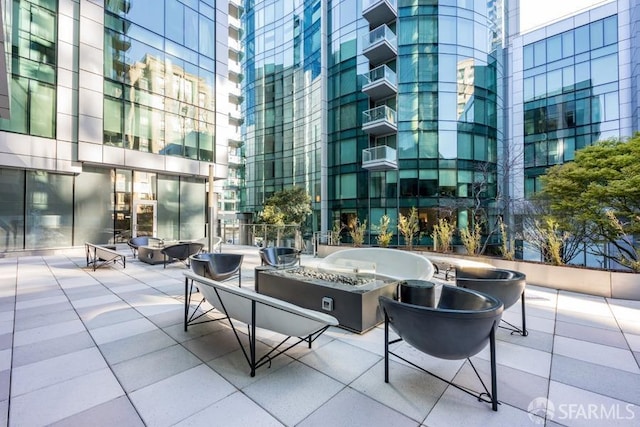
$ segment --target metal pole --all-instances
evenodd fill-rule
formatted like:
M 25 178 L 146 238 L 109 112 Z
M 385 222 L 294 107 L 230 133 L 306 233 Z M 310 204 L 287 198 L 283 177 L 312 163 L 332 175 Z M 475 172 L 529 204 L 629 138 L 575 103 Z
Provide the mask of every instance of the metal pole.
M 209 175 L 208 182 L 209 186 L 208 199 L 208 213 L 209 217 L 208 230 L 208 247 L 210 252 L 214 251 L 213 250 L 215 227 L 217 216 L 215 210 L 214 180 L 214 165 L 210 163 L 209 168 Z

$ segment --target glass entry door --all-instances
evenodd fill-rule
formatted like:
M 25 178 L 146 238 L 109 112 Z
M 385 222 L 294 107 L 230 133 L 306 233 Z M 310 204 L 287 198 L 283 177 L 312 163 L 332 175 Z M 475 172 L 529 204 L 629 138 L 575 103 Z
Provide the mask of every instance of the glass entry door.
M 139 200 L 133 202 L 132 233 L 132 237 L 145 236 L 155 237 L 157 234 L 157 201 Z

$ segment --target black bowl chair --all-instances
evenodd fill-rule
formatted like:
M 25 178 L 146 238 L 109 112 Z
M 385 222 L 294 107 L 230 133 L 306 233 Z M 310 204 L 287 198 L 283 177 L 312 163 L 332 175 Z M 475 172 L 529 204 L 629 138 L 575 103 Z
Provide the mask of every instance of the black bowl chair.
M 197 275 L 216 281 L 221 282 L 232 279 L 237 276 L 239 288 L 241 285 L 241 267 L 243 260 L 243 254 L 215 253 L 201 253 L 190 256 L 190 266 L 192 271 Z M 202 321 L 197 321 L 202 317 L 213 310 L 213 308 L 201 313 L 198 311 L 205 300 L 203 296 L 195 310 L 189 315 L 185 311 L 185 328 L 189 325 L 208 322 L 210 320 Z M 185 287 L 185 291 L 186 307 L 189 307 L 193 291 L 193 280 L 189 288 Z
M 294 248 L 284 247 L 268 247 L 259 249 L 259 253 L 261 258 L 261 264 L 278 268 L 282 268 L 295 266 L 296 264 L 300 265 L 300 252 Z
M 166 268 L 167 263 L 173 262 L 174 260 L 178 260 L 183 262 L 189 265 L 189 257 L 196 254 L 200 253 L 204 246 L 202 243 L 194 242 L 183 242 L 164 247 L 161 251 L 164 256 L 164 268 Z
M 517 271 L 501 269 L 496 269 L 472 267 L 456 268 L 456 286 L 475 290 L 493 296 L 500 300 L 504 305 L 505 310 L 511 307 L 519 300 L 521 301 L 522 323 L 521 329 L 503 319 L 502 321 L 509 327 L 500 326 L 511 331 L 511 333 L 518 333 L 523 336 L 527 336 L 525 302 L 526 275 Z
M 481 400 L 492 404 L 492 409 L 496 411 L 498 406 L 495 346 L 495 330 L 500 321 L 504 304 L 494 297 L 470 290 L 447 285 L 443 285 L 441 295 L 437 307 L 427 307 L 400 302 L 384 296 L 379 296 L 379 302 L 385 318 L 385 382 L 389 383 L 389 354 Z M 458 360 L 467 359 L 476 373 L 484 389 L 484 392 L 473 391 L 458 385 L 426 370 L 390 350 L 388 346 L 403 340 L 416 349 L 434 357 L 449 360 Z M 491 393 L 487 388 L 478 373 L 470 358 L 486 347 L 488 342 L 490 346 L 491 370 Z M 401 337 L 389 342 L 389 326 Z
M 192 271 L 196 274 L 210 279 L 216 281 L 221 282 L 232 279 L 237 276 L 239 287 L 241 287 L 241 267 L 243 260 L 243 254 L 217 253 L 201 253 L 190 256 L 190 263 Z
M 129 239 L 127 243 L 128 245 L 131 249 L 133 253 L 133 256 L 136 257 L 137 255 L 138 247 L 141 246 L 145 246 L 149 245 L 149 237 L 147 236 L 140 236 Z

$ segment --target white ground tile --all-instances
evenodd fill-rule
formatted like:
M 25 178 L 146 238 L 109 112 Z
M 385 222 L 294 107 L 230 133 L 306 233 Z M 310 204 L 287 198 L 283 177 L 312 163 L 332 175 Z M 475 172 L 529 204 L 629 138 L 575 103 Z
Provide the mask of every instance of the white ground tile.
M 61 382 L 92 372 L 107 368 L 107 365 L 99 351 L 95 347 L 86 349 L 15 368 L 12 372 L 12 385 L 11 390 L 12 396 L 16 396 L 34 391 L 35 390 Z
M 331 327 L 326 333 L 330 336 L 352 345 L 379 355 L 384 357 L 384 327 L 379 326 L 372 329 L 366 333 L 361 335 L 337 328 Z
M 640 301 L 629 300 L 609 299 L 608 301 L 611 310 L 617 319 L 625 319 L 632 320 L 640 322 Z
M 569 311 L 562 312 L 558 311 L 556 320 L 565 322 L 574 323 L 586 326 L 618 331 L 620 328 L 616 320 L 613 316 L 605 316 L 591 315 L 588 313 Z
M 553 411 L 547 410 L 547 418 L 562 425 L 591 427 L 596 426 L 637 426 L 640 419 L 640 407 L 592 392 L 553 381 L 551 380 L 548 399 L 553 405 Z
M 146 424 L 150 426 L 170 426 L 210 406 L 236 391 L 229 383 L 204 364 L 175 375 L 136 391 L 129 395 L 131 400 Z M 215 420 L 210 420 L 209 425 L 215 425 Z
M 122 322 L 142 318 L 141 314 L 122 301 L 118 301 L 113 303 L 80 309 L 78 311 L 81 318 L 89 330 Z
M 42 298 L 34 299 L 23 301 L 16 301 L 16 310 L 20 310 L 49 305 L 65 302 L 67 302 L 67 297 L 64 295 L 57 296 Z
M 416 425 L 415 421 L 397 412 L 354 390 L 348 388 L 343 390 L 298 425 L 300 427 L 323 427 L 327 426 L 338 427 L 364 427 L 377 426 L 412 427 Z
M 556 336 L 554 340 L 554 353 L 597 364 L 607 366 L 634 373 L 640 373 L 640 370 L 631 351 L 588 342 L 559 336 Z
M 120 299 L 118 296 L 110 294 L 111 295 L 104 295 L 100 296 L 81 299 L 72 301 L 73 306 L 77 309 L 80 309 L 88 307 L 96 306 L 113 303 L 120 301 Z
M 257 427 L 278 427 L 283 425 L 270 414 L 246 396 L 238 391 L 232 394 L 185 419 L 174 425 L 177 427 L 195 427 L 211 425 L 216 425 L 228 427 L 244 427 L 248 426 Z
M 558 304 L 557 308 L 559 312 L 576 312 L 605 317 L 613 315 L 605 298 L 567 292 L 560 292 L 558 299 Z
M 511 343 L 500 341 L 496 341 L 496 359 L 498 364 L 504 365 L 512 368 L 521 370 L 545 378 L 549 378 L 551 363 L 551 353 L 521 346 Z M 476 356 L 486 360 L 490 360 L 490 350 L 488 345 Z
M 104 403 L 123 395 L 124 392 L 109 369 L 103 369 L 59 383 L 22 395 L 12 398 L 10 408 L 10 426 L 44 426 L 78 413 L 100 404 Z
M 436 358 L 418 350 L 405 342 L 392 345 L 390 349 L 400 356 L 421 367 L 449 381 L 454 378 L 461 368 L 465 361 L 463 360 L 448 360 Z M 389 359 L 395 362 L 409 366 L 409 364 L 392 355 Z
M 58 281 L 61 288 L 66 290 L 68 289 L 72 289 L 86 287 L 93 287 L 100 286 L 99 282 L 93 278 L 86 276 L 80 276 L 82 277 L 59 278 Z
M 145 318 L 140 318 L 94 329 L 90 330 L 92 336 L 98 345 L 143 333 L 157 329 L 155 325 Z
M 10 349 L 6 349 L 1 351 L 0 352 L 0 371 L 3 371 L 7 370 L 11 368 L 12 358 L 12 350 Z
M 498 411 L 492 411 L 490 403 L 478 402 L 478 400 L 455 388 L 450 386 L 428 415 L 424 423 L 427 427 L 442 427 L 460 426 L 471 427 L 475 426 L 482 427 L 489 426 L 493 427 L 534 426 L 527 412 L 506 404 L 502 404 L 498 406 Z
M 0 322 L 0 334 L 4 334 L 13 332 L 14 330 L 14 324 L 13 320 L 9 320 L 11 321 L 4 321 Z
M 624 348 L 628 348 L 627 343 L 621 331 L 617 331 L 586 326 L 574 323 L 560 321 L 556 323 L 556 335 L 562 336 L 605 345 L 613 347 Z
M 389 383 L 384 383 L 384 361 L 382 360 L 350 385 L 354 389 L 375 400 L 419 422 L 423 421 L 431 409 L 436 403 L 446 388 L 446 383 L 430 375 L 392 360 L 389 363 Z
M 307 366 L 297 362 L 293 362 L 244 388 L 243 392 L 250 398 L 286 425 L 295 425 L 319 408 L 344 387 L 341 383 Z M 279 393 L 273 393 L 276 389 Z
M 639 352 L 640 350 L 640 335 L 631 334 L 629 333 L 625 333 L 624 335 L 632 351 Z
M 337 380 L 347 385 L 380 360 L 380 356 L 345 343 L 338 340 L 334 340 L 312 351 L 300 358 L 300 361 Z M 340 364 L 335 362 L 340 360 Z
M 162 349 L 175 345 L 175 341 L 173 340 L 161 330 L 152 331 L 140 334 L 120 340 L 114 341 L 100 345 L 100 350 L 109 364 L 112 365 Z
M 85 327 L 80 320 L 72 320 L 70 321 L 57 323 L 21 331 L 16 331 L 14 335 L 14 347 L 25 345 L 37 342 L 65 336 L 85 331 Z

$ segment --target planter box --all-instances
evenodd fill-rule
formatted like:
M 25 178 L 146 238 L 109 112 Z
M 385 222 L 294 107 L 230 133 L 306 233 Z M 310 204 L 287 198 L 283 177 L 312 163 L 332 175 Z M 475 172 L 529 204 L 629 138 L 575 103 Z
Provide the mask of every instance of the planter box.
M 600 270 L 591 268 L 564 266 L 557 266 L 540 263 L 519 260 L 511 261 L 499 258 L 480 256 L 471 256 L 452 253 L 443 253 L 420 251 L 414 251 L 428 258 L 431 255 L 440 259 L 447 257 L 452 259 L 452 263 L 468 261 L 487 263 L 495 267 L 519 271 L 526 274 L 528 284 L 556 289 L 582 293 L 610 298 L 640 300 L 640 274 L 629 272 Z M 319 245 L 318 256 L 326 256 L 326 254 L 345 249 L 349 247 Z
M 382 295 L 394 298 L 398 282 L 378 280 L 369 284 L 357 286 L 291 276 L 284 276 L 277 273 L 288 270 L 277 270 L 258 267 L 255 271 L 255 288 L 257 292 L 289 302 L 302 307 L 330 314 L 338 319 L 340 327 L 359 333 L 365 332 L 379 324 L 385 319 L 379 309 L 378 297 Z

